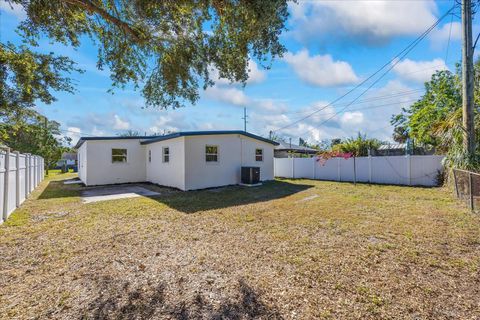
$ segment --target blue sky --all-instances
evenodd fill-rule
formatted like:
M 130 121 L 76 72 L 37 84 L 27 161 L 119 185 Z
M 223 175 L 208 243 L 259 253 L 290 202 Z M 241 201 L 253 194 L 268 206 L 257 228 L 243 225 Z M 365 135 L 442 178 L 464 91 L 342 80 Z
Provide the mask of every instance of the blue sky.
M 311 142 L 352 136 L 359 132 L 383 140 L 391 140 L 392 128 L 389 124 L 390 117 L 417 99 L 423 93 L 423 84 L 437 68 L 454 70 L 454 65 L 461 58 L 459 9 L 455 10 L 456 15 L 449 15 L 404 59 L 355 103 L 345 108 L 346 104 L 356 98 L 370 83 L 364 85 L 334 105 L 326 107 L 311 117 L 288 126 L 312 112 L 321 108 L 359 83 L 387 62 L 429 27 L 453 5 L 455 1 L 360 1 L 302 1 L 290 5 L 291 16 L 288 22 L 288 31 L 280 38 L 288 51 L 283 58 L 274 61 L 271 70 L 264 70 L 253 60 L 250 64 L 250 80 L 245 88 L 219 79 L 214 87 L 201 94 L 201 98 L 196 105 L 174 110 L 141 109 L 145 102 L 138 91 L 114 89 L 114 95 L 107 92 L 111 85 L 108 71 L 96 70 L 96 50 L 87 39 L 78 50 L 57 44 L 50 44 L 47 39 L 42 39 L 40 50 L 69 56 L 87 72 L 74 75 L 77 90 L 75 94 L 57 93 L 58 100 L 50 105 L 38 104 L 38 109 L 49 118 L 60 122 L 65 133 L 73 138 L 74 142 L 82 135 L 115 135 L 130 129 L 149 134 L 168 131 L 243 129 L 243 107 L 247 107 L 249 118 L 247 131 L 266 136 L 272 129 L 279 136 L 297 141 L 300 136 Z M 6 3 L 0 0 L 0 28 L 2 41 L 20 42 L 14 29 L 25 14 L 17 8 L 11 9 Z M 474 19 L 474 35 L 478 29 Z

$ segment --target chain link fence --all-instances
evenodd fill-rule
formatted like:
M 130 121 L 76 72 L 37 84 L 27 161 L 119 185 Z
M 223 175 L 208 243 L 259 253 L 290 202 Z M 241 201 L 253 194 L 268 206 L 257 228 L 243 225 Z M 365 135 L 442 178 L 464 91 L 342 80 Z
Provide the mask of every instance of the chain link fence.
M 480 174 L 464 170 L 457 169 L 453 169 L 454 182 L 455 188 L 456 197 L 464 201 L 465 201 L 472 211 L 479 212 L 480 210 Z

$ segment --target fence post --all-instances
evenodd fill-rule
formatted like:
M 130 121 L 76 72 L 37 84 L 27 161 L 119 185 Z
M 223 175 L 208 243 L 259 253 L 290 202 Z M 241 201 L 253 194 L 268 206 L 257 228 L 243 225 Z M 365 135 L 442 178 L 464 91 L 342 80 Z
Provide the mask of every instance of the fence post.
M 4 169 L 5 167 L 4 185 L 3 204 L 2 221 L 6 221 L 8 217 L 8 213 L 9 185 L 9 181 L 10 161 L 10 149 L 6 147 L 5 158 L 5 162 Z
M 313 178 L 311 178 L 315 180 L 316 176 L 316 161 L 315 157 L 310 158 L 312 159 L 313 167 Z
M 369 183 L 372 183 L 372 157 L 369 152 L 368 158 L 368 162 L 369 176 Z
M 28 175 L 29 169 L 29 161 L 28 154 L 25 154 L 25 198 L 29 197 L 28 196 L 29 180 L 29 173 Z
M 38 183 L 37 166 L 37 157 L 35 156 L 33 156 L 34 163 L 33 168 L 34 168 L 33 172 L 34 180 L 34 187 L 35 189 Z
M 356 158 L 357 157 L 353 156 L 353 169 L 354 175 L 353 179 L 354 181 L 354 185 L 356 185 Z
M 457 184 L 456 170 L 454 169 L 452 169 L 454 180 L 454 185 L 455 189 L 456 197 L 459 198 L 459 192 Z
M 19 207 L 20 205 L 20 153 L 17 151 L 15 151 L 16 157 L 16 182 L 15 187 L 16 185 L 16 207 Z
M 294 165 L 295 159 L 294 157 L 290 158 L 292 159 L 291 164 L 292 162 L 292 179 L 296 178 L 295 177 L 295 167 Z
M 30 194 L 31 190 L 31 158 L 30 154 L 27 154 L 27 157 L 26 162 L 27 160 L 26 176 L 29 177 L 25 180 L 27 180 L 26 195 L 27 196 Z
M 406 156 L 407 160 L 407 173 L 408 181 L 408 185 L 411 185 L 411 157 L 408 153 Z
M 470 208 L 473 212 L 474 208 L 473 187 L 472 175 L 469 171 L 469 183 L 470 203 Z
M 341 158 L 337 157 L 337 181 L 341 181 L 341 166 L 340 159 Z

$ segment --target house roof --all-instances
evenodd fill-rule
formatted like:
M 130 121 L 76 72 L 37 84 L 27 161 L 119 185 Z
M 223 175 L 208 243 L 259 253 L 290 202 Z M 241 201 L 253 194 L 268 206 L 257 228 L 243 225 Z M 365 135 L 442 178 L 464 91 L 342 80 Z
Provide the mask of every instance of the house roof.
M 404 143 L 394 143 L 390 144 L 384 144 L 379 147 L 378 150 L 403 150 L 406 148 L 406 144 Z
M 289 142 L 280 141 L 278 145 L 275 148 L 275 150 L 284 151 L 290 151 L 299 152 L 306 153 L 304 152 L 310 153 L 314 153 L 318 152 L 318 150 L 311 148 L 288 143 Z
M 132 140 L 136 139 L 141 140 L 150 139 L 158 137 L 159 136 L 129 136 L 125 137 L 119 136 L 106 136 L 104 137 L 80 137 L 79 141 L 77 143 L 74 148 L 77 149 L 86 141 L 107 140 Z
M 274 145 L 278 145 L 278 143 L 274 141 L 265 138 L 254 134 L 243 131 L 237 130 L 227 130 L 225 131 L 198 131 L 182 132 L 174 133 L 166 135 L 158 136 L 145 136 L 123 137 L 119 136 L 101 137 L 81 137 L 75 146 L 78 149 L 85 141 L 100 140 L 125 140 L 138 139 L 143 145 L 152 143 L 171 139 L 184 136 L 191 136 L 214 135 L 239 134 L 261 141 Z
M 194 136 L 215 135 L 219 135 L 238 134 L 271 144 L 276 146 L 278 143 L 272 140 L 244 131 L 236 130 L 226 130 L 224 131 L 198 131 L 182 132 L 174 133 L 162 136 L 158 136 L 154 138 L 143 141 L 140 143 L 144 145 L 157 142 L 171 139 L 186 136 Z
M 77 153 L 75 152 L 66 152 L 62 153 L 62 159 L 71 160 L 76 160 L 77 158 Z

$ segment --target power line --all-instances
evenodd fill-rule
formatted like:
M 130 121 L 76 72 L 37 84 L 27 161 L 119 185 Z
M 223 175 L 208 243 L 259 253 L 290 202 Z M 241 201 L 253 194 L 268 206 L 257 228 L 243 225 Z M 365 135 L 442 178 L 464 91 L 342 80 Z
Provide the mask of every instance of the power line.
M 391 70 L 408 54 L 449 14 L 455 9 L 455 5 L 450 9 L 425 31 L 405 48 L 377 70 L 371 75 L 364 80 L 353 88 L 348 91 L 328 104 L 304 117 L 280 128 L 272 131 L 276 132 L 285 129 L 304 120 L 325 109 L 330 106 L 339 101 L 373 78 L 378 74 L 384 69 L 389 66 L 391 66 L 383 74 L 370 85 L 359 95 L 350 103 L 348 104 L 333 116 L 320 124 L 320 125 L 328 121 L 332 118 L 337 114 L 341 113 L 348 108 L 349 105 L 356 101 L 372 88 L 378 82 Z
M 452 28 L 453 22 L 453 18 L 454 16 L 452 12 L 451 17 L 450 26 L 449 30 L 449 34 L 447 43 L 446 52 L 445 63 L 447 63 L 449 53 L 449 49 L 451 38 Z
M 419 88 L 417 89 L 408 90 L 404 91 L 400 91 L 389 95 L 375 96 L 367 99 L 363 99 L 356 102 L 351 105 L 354 105 L 368 103 L 381 100 L 387 100 L 395 98 L 406 97 L 410 96 L 413 94 L 421 92 L 425 89 L 423 88 Z M 279 113 L 280 115 L 299 114 L 303 114 L 308 112 L 312 112 L 309 110 L 302 110 L 304 111 L 299 111 L 285 112 Z M 343 106 L 350 103 L 352 101 L 333 105 L 331 105 L 336 107 Z M 267 113 L 270 114 L 272 113 Z

